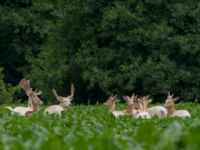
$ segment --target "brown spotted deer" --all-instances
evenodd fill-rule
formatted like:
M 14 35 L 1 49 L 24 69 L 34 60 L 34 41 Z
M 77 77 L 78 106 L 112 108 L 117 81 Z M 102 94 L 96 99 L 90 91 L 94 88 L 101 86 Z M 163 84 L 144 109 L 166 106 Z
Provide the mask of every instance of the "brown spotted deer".
M 19 84 L 22 89 L 24 89 L 28 97 L 28 107 L 19 107 L 21 106 L 13 108 L 9 107 L 5 107 L 8 109 L 13 113 L 11 114 L 21 115 L 19 116 L 24 116 L 33 114 L 33 113 L 38 111 L 39 106 L 43 104 L 41 100 L 38 96 L 42 94 L 42 92 L 33 91 L 30 85 L 30 81 L 25 79 L 22 79 Z
M 55 114 L 59 116 L 61 116 L 61 112 L 65 110 L 70 106 L 74 96 L 75 89 L 73 84 L 71 84 L 71 93 L 70 95 L 66 97 L 60 96 L 58 95 L 55 89 L 52 90 L 54 95 L 56 98 L 60 103 L 59 105 L 54 105 L 50 106 L 47 108 L 46 108 L 44 112 L 50 114 L 48 115 Z
M 174 97 L 173 93 L 171 96 L 169 91 L 167 98 L 165 102 L 165 107 L 166 107 L 168 111 L 168 115 L 171 117 L 183 117 L 181 118 L 191 117 L 190 113 L 186 110 L 176 110 L 175 105 L 175 103 L 173 103 L 179 99 L 179 97 Z

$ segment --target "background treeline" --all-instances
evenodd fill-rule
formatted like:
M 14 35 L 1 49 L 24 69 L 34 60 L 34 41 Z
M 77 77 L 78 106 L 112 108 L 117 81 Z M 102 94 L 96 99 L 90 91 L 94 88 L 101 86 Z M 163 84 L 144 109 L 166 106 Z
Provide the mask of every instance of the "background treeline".
M 157 100 L 161 100 L 166 97 L 167 92 L 171 91 L 185 100 L 199 100 L 200 94 L 200 1 L 195 0 L 108 0 L 39 0 L 4 0 L 0 2 L 0 103 L 12 101 L 16 99 L 20 99 L 19 88 L 16 86 L 21 78 L 25 77 L 31 80 L 32 85 L 43 91 L 43 100 L 47 102 L 53 102 L 54 99 L 50 88 L 56 88 L 60 95 L 65 95 L 69 94 L 70 83 L 74 83 L 76 88 L 75 101 L 83 103 L 88 101 L 94 103 L 103 99 L 112 93 L 121 95 L 135 93 L 141 95 L 149 94 Z

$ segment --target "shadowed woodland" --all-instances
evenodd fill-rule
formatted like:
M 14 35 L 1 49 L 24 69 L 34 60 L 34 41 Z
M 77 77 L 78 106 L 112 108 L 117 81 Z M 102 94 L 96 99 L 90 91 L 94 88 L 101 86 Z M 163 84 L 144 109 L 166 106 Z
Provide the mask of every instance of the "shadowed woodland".
M 119 0 L 101 0 L 97 1 L 91 0 L 62 0 L 58 1 L 48 0 L 2 0 L 0 4 L 0 104 L 26 101 L 25 94 L 20 89 L 18 83 L 24 77 L 30 79 L 32 86 L 42 91 L 41 99 L 46 103 L 51 103 L 56 102 L 51 90 L 54 88 L 62 95 L 69 95 L 70 84 L 72 83 L 76 86 L 75 99 L 75 103 L 90 103 L 94 104 L 98 101 L 102 102 L 113 93 L 120 96 L 135 93 L 139 95 L 151 95 L 155 102 L 163 101 L 169 91 L 187 101 L 198 101 L 200 97 L 200 11 L 200 2 L 196 0 L 130 0 L 125 1 Z

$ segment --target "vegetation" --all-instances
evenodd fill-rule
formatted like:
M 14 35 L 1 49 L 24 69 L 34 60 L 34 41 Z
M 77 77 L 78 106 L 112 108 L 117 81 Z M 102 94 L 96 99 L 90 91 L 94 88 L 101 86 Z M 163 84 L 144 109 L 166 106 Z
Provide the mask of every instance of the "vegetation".
M 37 113 L 31 116 L 27 117 L 13 116 L 1 106 L 0 109 L 0 132 L 1 134 L 0 149 L 13 149 L 11 150 L 19 149 L 23 150 L 24 149 L 47 149 L 51 150 L 58 149 L 100 149 L 98 150 L 107 149 L 134 149 L 138 150 L 147 149 L 155 150 L 166 149 L 170 149 L 174 150 L 179 149 L 199 149 L 199 135 L 200 125 L 199 114 L 200 108 L 197 104 L 191 103 L 181 103 L 176 107 L 187 109 L 191 112 L 192 117 L 187 119 L 175 118 L 171 118 L 159 119 L 155 118 L 148 120 L 135 119 L 130 117 L 125 117 L 115 118 L 111 115 L 109 115 L 108 110 L 104 107 L 100 105 L 89 106 L 81 105 L 70 107 L 68 111 L 62 113 L 62 117 L 58 117 L 53 115 L 51 116 L 43 114 L 44 108 L 43 108 Z M 127 106 L 119 105 L 117 109 L 122 109 Z
M 50 103 L 53 98 L 50 88 L 56 88 L 63 95 L 65 95 L 70 83 L 74 83 L 76 88 L 76 103 L 85 103 L 89 101 L 93 103 L 106 97 L 112 93 L 120 95 L 134 92 L 139 95 L 144 95 L 149 94 L 159 101 L 165 97 L 169 90 L 176 94 L 189 101 L 198 100 L 200 91 L 200 20 L 199 16 L 200 10 L 200 2 L 196 0 L 163 0 L 136 0 L 132 1 L 112 0 L 109 1 L 105 0 L 98 1 L 92 0 L 61 0 L 57 2 L 49 0 L 40 1 L 38 0 L 5 0 L 0 2 L 0 48 L 1 52 L 0 59 L 0 66 L 3 67 L 4 80 L 5 84 L 17 85 L 20 79 L 25 76 L 31 80 L 33 86 L 43 91 L 43 100 Z

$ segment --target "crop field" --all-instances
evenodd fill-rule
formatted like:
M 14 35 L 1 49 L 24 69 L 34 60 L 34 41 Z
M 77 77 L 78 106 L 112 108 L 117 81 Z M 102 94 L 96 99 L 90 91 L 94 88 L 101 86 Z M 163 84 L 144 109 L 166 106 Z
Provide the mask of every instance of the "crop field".
M 70 107 L 68 111 L 63 112 L 61 118 L 53 115 L 46 115 L 43 113 L 44 107 L 39 110 L 39 112 L 27 117 L 17 116 L 13 115 L 1 105 L 0 109 L 0 149 L 6 150 L 25 149 L 32 150 L 45 149 L 49 150 L 64 149 L 69 149 L 71 150 L 76 149 L 80 150 L 89 149 L 89 150 L 96 149 L 94 150 L 112 149 L 116 150 L 132 149 L 139 150 L 146 149 L 159 150 L 164 149 L 169 150 L 182 149 L 200 149 L 200 108 L 198 104 L 194 103 L 179 103 L 176 108 L 183 108 L 189 110 L 191 113 L 191 118 L 184 119 L 178 118 L 169 118 L 163 119 L 153 118 L 149 120 L 135 119 L 131 117 L 124 117 L 114 118 L 103 105 L 79 105 Z M 126 107 L 125 105 L 119 105 L 116 109 L 122 109 Z

